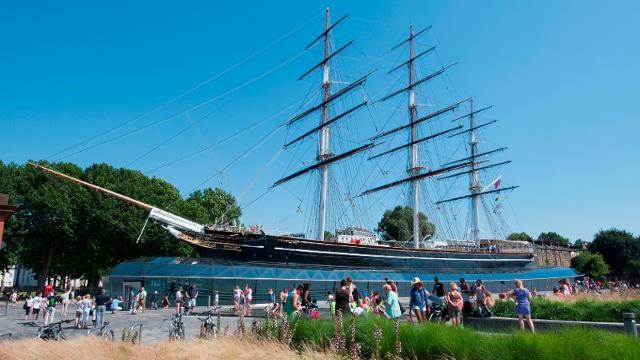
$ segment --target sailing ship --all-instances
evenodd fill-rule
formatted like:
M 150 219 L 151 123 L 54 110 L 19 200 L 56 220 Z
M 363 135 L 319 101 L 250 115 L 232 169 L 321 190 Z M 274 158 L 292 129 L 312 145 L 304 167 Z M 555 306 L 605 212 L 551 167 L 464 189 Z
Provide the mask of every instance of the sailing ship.
M 324 29 L 306 48 L 322 44 L 323 54 L 322 60 L 299 77 L 304 78 L 315 72 L 322 72 L 321 99 L 319 103 L 289 118 L 287 126 L 300 126 L 302 120 L 317 116 L 320 121 L 283 145 L 288 148 L 312 137 L 318 137 L 317 156 L 313 163 L 274 182 L 273 187 L 278 187 L 304 175 L 319 176 L 319 198 L 316 236 L 305 238 L 264 233 L 260 227 L 200 224 L 134 199 L 37 164 L 29 163 L 46 173 L 63 178 L 137 206 L 149 212 L 148 218 L 161 224 L 175 237 L 193 245 L 202 257 L 234 262 L 303 268 L 360 269 L 375 269 L 418 274 L 431 273 L 476 273 L 517 272 L 537 268 L 534 248 L 528 243 L 482 238 L 480 223 L 480 207 L 483 197 L 514 190 L 517 186 L 499 187 L 500 178 L 483 185 L 478 174 L 510 162 L 508 161 L 490 163 L 487 159 L 491 155 L 506 149 L 500 148 L 479 152 L 477 130 L 496 122 L 477 123 L 475 116 L 491 107 L 473 109 L 473 99 L 464 99 L 425 114 L 419 114 L 416 93 L 420 87 L 445 73 L 452 65 L 445 66 L 423 77 L 416 77 L 415 64 L 431 54 L 435 47 L 416 53 L 416 39 L 430 28 L 414 32 L 410 26 L 409 35 L 391 50 L 407 47 L 408 59 L 391 69 L 388 73 L 394 73 L 406 68 L 409 82 L 375 102 L 382 103 L 405 95 L 408 100 L 408 121 L 396 127 L 379 132 L 360 145 L 337 154 L 332 152 L 330 139 L 332 127 L 370 105 L 370 100 L 366 99 L 339 112 L 335 111 L 334 105 L 365 83 L 373 71 L 337 89 L 331 78 L 331 66 L 337 57 L 355 43 L 351 41 L 331 52 L 330 37 L 335 28 L 346 19 L 346 15 L 332 24 L 327 8 Z M 326 239 L 328 203 L 329 176 L 333 166 L 347 159 L 369 153 L 368 162 L 403 152 L 407 152 L 408 168 L 401 178 L 362 191 L 357 197 L 366 197 L 384 190 L 408 186 L 411 200 L 412 218 L 412 239 L 399 239 L 413 246 L 399 246 L 395 243 L 374 240 L 358 241 L 367 235 L 365 229 L 350 228 L 350 241 Z M 471 226 L 464 240 L 434 241 L 421 232 L 420 220 L 421 184 L 425 182 L 437 182 L 465 177 L 469 178 L 469 193 L 446 199 L 438 199 L 433 206 L 439 207 L 451 202 L 470 201 L 472 216 Z M 420 147 L 429 142 L 468 136 L 469 156 L 441 164 L 421 165 L 419 156 Z M 458 125 L 420 137 L 420 126 L 451 114 L 457 115 L 452 121 Z M 395 146 L 386 138 L 407 132 L 409 142 Z M 456 112 L 464 106 L 469 106 L 469 111 L 460 117 Z M 468 120 L 468 127 L 459 122 Z

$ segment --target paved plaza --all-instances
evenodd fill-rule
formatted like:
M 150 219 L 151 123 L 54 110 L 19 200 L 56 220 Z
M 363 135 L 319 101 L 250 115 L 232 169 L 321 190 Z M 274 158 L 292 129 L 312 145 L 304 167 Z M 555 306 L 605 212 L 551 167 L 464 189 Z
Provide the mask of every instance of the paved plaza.
M 166 310 L 150 310 L 133 315 L 126 311 L 122 311 L 112 314 L 109 310 L 105 315 L 105 321 L 109 321 L 111 327 L 114 331 L 116 339 L 120 339 L 123 329 L 138 324 L 142 324 L 142 342 L 146 344 L 167 340 L 169 332 L 171 315 L 175 314 L 175 308 L 170 308 Z M 16 306 L 9 305 L 7 310 L 6 302 L 0 302 L 0 335 L 11 333 L 11 339 L 34 338 L 38 330 L 37 326 L 21 324 L 32 320 L 31 316 L 26 322 L 21 300 Z M 238 329 L 239 321 L 238 316 L 232 315 L 230 307 L 223 307 L 221 314 L 222 331 L 228 326 L 228 333 L 232 334 Z M 200 322 L 197 316 L 184 316 L 183 321 L 187 340 L 195 338 L 199 333 Z M 73 322 L 63 324 L 64 335 L 69 339 L 83 336 L 87 336 L 87 330 L 74 329 Z M 61 317 L 61 304 L 56 307 L 55 321 L 74 318 L 75 311 L 72 307 L 66 317 Z M 250 328 L 253 318 L 245 317 L 246 329 Z M 196 308 L 196 312 L 207 311 L 206 306 Z M 254 312 L 258 315 L 262 315 L 263 311 L 258 308 L 258 304 Z M 40 318 L 36 323 L 43 326 L 42 312 Z M 89 330 L 95 328 L 90 325 Z

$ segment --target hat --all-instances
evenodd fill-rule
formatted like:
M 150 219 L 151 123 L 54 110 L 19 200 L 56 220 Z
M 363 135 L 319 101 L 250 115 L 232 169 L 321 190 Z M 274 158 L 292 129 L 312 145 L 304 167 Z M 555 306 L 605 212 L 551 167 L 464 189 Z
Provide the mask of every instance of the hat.
M 415 277 L 412 281 L 411 283 L 415 285 L 415 284 L 420 283 L 421 283 L 421 281 L 419 277 Z

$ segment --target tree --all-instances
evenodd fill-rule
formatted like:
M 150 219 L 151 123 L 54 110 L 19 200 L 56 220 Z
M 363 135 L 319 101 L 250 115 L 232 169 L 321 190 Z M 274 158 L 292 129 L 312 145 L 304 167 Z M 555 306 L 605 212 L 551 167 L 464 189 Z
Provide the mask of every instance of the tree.
M 630 262 L 640 257 L 640 240 L 627 231 L 612 228 L 607 230 L 601 230 L 595 236 L 593 241 L 589 246 L 589 251 L 601 254 L 606 262 L 610 265 L 613 274 L 619 276 L 629 272 L 630 265 L 633 266 Z
M 512 233 L 509 235 L 508 235 L 506 239 L 508 240 L 517 241 L 521 241 L 532 242 L 533 240 L 531 236 L 524 232 L 519 232 L 521 233 Z
M 38 277 L 39 287 L 43 286 L 46 279 L 53 276 L 85 277 L 92 285 L 114 265 L 125 260 L 145 256 L 173 256 L 184 257 L 197 255 L 190 245 L 172 236 L 158 224 L 150 222 L 140 234 L 149 213 L 144 210 L 74 183 L 45 174 L 33 168 L 0 162 L 0 192 L 10 194 L 12 200 L 18 207 L 17 211 L 7 224 L 5 235 L 11 254 L 0 253 L 0 267 L 19 259 L 22 264 L 34 270 Z M 123 194 L 151 205 L 203 223 L 210 223 L 217 219 L 225 219 L 224 223 L 238 222 L 241 212 L 232 195 L 220 189 L 207 189 L 195 192 L 186 200 L 181 197 L 179 191 L 171 184 L 161 179 L 146 176 L 138 171 L 115 168 L 106 164 L 94 164 L 84 170 L 70 163 L 46 163 L 42 164 L 72 176 Z
M 409 207 L 398 206 L 393 209 L 385 211 L 378 225 L 378 231 L 385 240 L 391 240 L 408 241 L 412 239 L 413 227 L 413 210 Z M 427 216 L 421 212 L 419 213 L 420 233 L 421 237 L 432 236 L 435 232 L 435 225 L 429 222 Z
M 578 256 L 574 257 L 571 261 L 571 267 L 575 269 L 578 273 L 584 274 L 592 278 L 599 279 L 608 274 L 610 270 L 602 255 L 598 254 L 594 254 L 587 251 L 582 251 Z
M 544 244 L 564 246 L 568 246 L 571 244 L 570 243 L 569 239 L 562 236 L 554 232 L 544 232 L 539 235 L 537 240 L 541 241 Z
M 327 241 L 334 241 L 335 239 L 335 237 L 333 233 L 329 231 L 325 231 L 324 234 L 324 240 Z

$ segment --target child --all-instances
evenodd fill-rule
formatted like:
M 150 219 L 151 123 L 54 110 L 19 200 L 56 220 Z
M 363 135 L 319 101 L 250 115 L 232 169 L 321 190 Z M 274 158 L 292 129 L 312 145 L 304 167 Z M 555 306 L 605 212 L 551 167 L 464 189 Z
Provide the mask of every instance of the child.
M 217 309 L 219 306 L 219 294 L 218 290 L 215 290 L 214 297 L 214 305 L 213 303 L 214 309 Z
M 335 301 L 335 297 L 331 291 L 328 291 L 327 294 L 327 300 L 329 305 L 330 313 L 333 315 L 335 315 L 335 309 L 336 305 Z
M 82 313 L 81 326 L 84 330 L 88 328 L 88 323 L 92 305 L 92 302 L 89 294 L 88 294 L 84 296 L 84 300 L 83 298 L 81 304 Z
M 81 296 L 77 296 L 75 300 L 75 310 L 76 308 L 75 314 L 75 318 L 74 327 L 78 328 L 79 330 L 81 327 L 81 320 L 83 313 L 83 305 L 82 300 L 83 300 Z
M 458 290 L 458 288 L 455 282 L 450 282 L 450 290 L 447 296 L 447 302 L 448 312 L 452 322 L 452 326 L 456 327 L 461 324 L 461 315 L 463 307 L 463 299 L 461 294 Z
M 32 306 L 33 320 L 38 320 L 40 310 L 42 301 L 40 294 L 41 293 L 37 293 L 35 297 L 32 300 Z
M 23 306 L 23 308 L 25 311 L 25 320 L 28 320 L 29 315 L 31 315 L 31 311 L 33 303 L 33 299 L 30 293 L 27 296 L 27 297 Z

